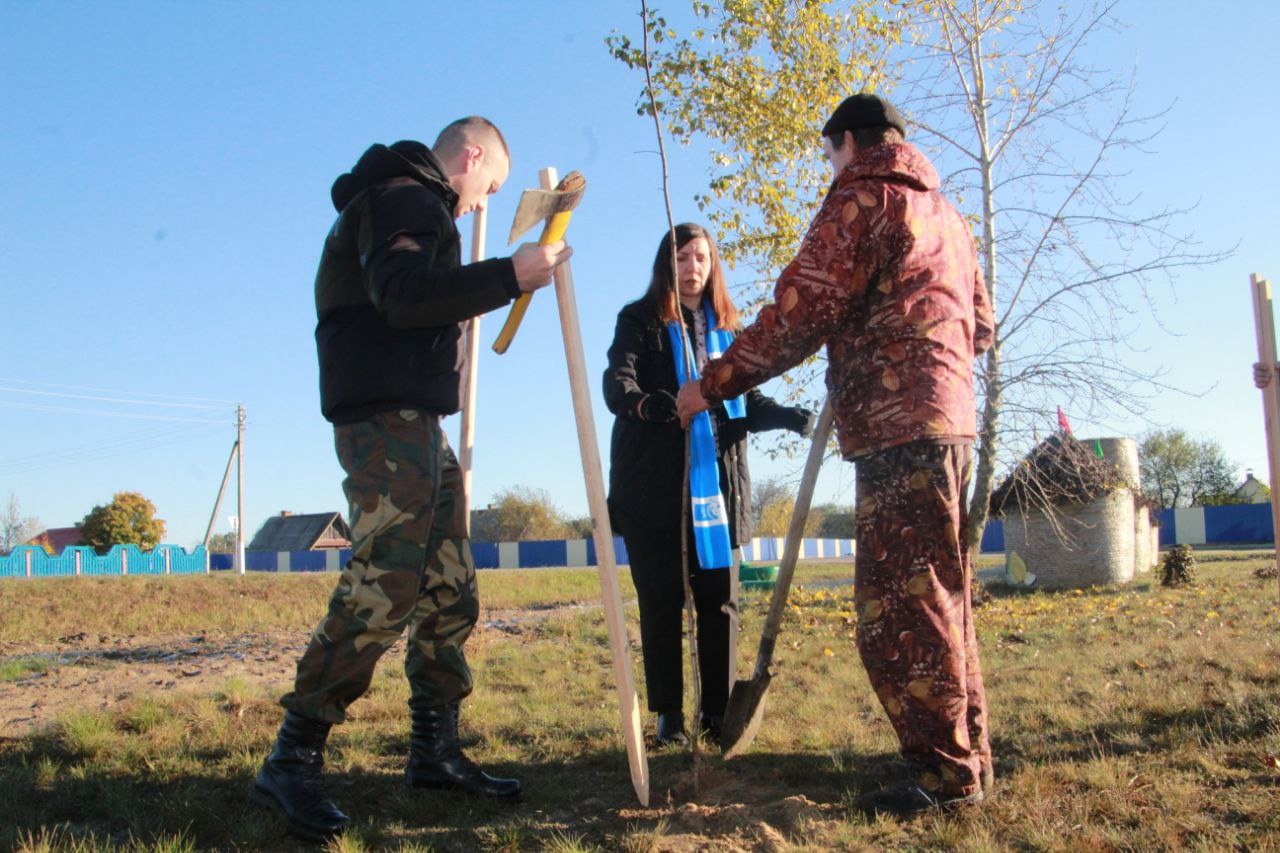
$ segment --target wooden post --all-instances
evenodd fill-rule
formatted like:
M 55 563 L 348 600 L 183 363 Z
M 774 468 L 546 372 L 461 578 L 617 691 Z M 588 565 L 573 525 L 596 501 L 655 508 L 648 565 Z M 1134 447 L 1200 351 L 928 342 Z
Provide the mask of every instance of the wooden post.
M 465 529 L 470 537 L 470 525 L 471 493 L 479 348 L 480 317 L 473 317 L 465 325 L 466 333 L 467 364 L 462 390 L 462 400 L 458 458 L 463 480 Z M 487 217 L 487 206 L 483 206 L 472 213 L 471 263 L 484 260 Z
M 1280 375 L 1276 375 L 1275 367 L 1277 359 L 1275 327 L 1270 282 L 1254 272 L 1250 279 L 1253 299 L 1258 355 L 1258 361 L 1272 369 L 1272 380 L 1262 391 L 1264 407 L 1264 421 L 1269 463 L 1273 533 L 1278 565 L 1280 565 L 1280 488 L 1280 480 L 1280 438 Z
M 244 481 L 243 446 L 245 419 L 244 408 L 242 404 L 237 404 L 237 433 L 236 448 L 237 470 L 237 513 L 235 565 L 238 573 L 242 575 L 246 572 L 245 557 Z
M 203 541 L 204 548 L 208 549 L 210 540 L 225 491 L 238 450 L 238 442 L 233 444 L 215 502 Z
M 593 536 L 620 707 L 623 731 L 633 786 L 642 805 L 649 804 L 649 777 L 642 732 L 641 713 L 634 683 L 613 546 L 613 536 L 606 506 L 604 483 L 594 422 L 570 264 L 566 261 L 557 267 L 554 274 L 556 296 L 561 323 L 582 462 L 590 512 L 593 520 Z M 553 189 L 558 181 L 554 168 L 547 168 L 540 171 L 541 188 Z

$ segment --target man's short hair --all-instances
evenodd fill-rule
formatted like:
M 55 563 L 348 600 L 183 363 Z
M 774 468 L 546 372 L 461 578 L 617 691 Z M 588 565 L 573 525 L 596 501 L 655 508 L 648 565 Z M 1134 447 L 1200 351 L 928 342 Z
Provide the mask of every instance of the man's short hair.
M 484 137 L 490 135 L 496 138 L 508 160 L 510 160 L 510 153 L 506 142 L 500 130 L 489 120 L 480 116 L 468 116 L 452 122 L 441 131 L 432 147 L 433 152 L 442 160 L 450 158 L 468 144 L 479 141 Z
M 862 127 L 849 131 L 856 146 L 860 149 L 864 149 L 887 143 L 901 143 L 905 141 L 903 134 L 895 127 L 887 126 L 880 126 L 876 127 Z M 839 150 L 843 147 L 844 139 L 844 131 L 830 136 L 833 150 Z

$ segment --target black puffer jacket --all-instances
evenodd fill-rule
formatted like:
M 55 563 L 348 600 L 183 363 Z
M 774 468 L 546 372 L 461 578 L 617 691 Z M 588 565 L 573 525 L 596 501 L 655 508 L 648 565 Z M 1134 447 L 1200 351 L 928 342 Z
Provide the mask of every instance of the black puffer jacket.
M 351 171 L 337 178 L 330 193 L 339 215 L 326 240 L 315 283 L 321 406 L 325 418 L 339 424 L 362 420 L 381 412 L 415 408 L 443 416 L 459 410 L 465 351 L 461 344 L 461 322 L 507 304 L 520 292 L 509 257 L 460 266 L 460 240 L 453 214 L 457 198 L 433 153 L 419 142 L 398 142 L 391 146 L 373 145 Z
M 609 504 L 611 512 L 649 529 L 680 529 L 685 446 L 684 432 L 674 412 L 674 396 L 678 390 L 670 336 L 654 302 L 646 298 L 626 305 L 619 314 L 604 376 L 604 401 L 616 418 L 612 432 Z M 808 419 L 809 411 L 781 405 L 754 389 L 746 394 L 747 418 L 730 420 L 722 404 L 715 409 L 720 484 L 730 523 L 730 536 L 735 547 L 751 539 L 752 531 L 747 445 L 747 433 L 783 428 L 801 431 Z M 693 316 L 685 309 L 685 324 L 692 329 Z

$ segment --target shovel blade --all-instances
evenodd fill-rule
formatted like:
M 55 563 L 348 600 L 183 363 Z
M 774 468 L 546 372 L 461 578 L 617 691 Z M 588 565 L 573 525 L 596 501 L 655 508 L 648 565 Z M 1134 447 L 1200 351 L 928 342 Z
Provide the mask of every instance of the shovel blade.
M 722 755 L 726 759 L 731 759 L 743 753 L 755 739 L 763 720 L 766 694 L 772 677 L 767 671 L 748 680 L 736 680 L 731 690 L 722 725 L 721 738 Z

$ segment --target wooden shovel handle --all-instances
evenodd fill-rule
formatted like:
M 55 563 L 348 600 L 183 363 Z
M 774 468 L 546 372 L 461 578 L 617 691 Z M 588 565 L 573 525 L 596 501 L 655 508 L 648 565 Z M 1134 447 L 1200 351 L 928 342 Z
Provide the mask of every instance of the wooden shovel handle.
M 612 530 L 609 521 L 604 483 L 590 395 L 590 389 L 576 303 L 571 265 L 567 260 L 554 270 L 555 293 L 560 316 L 569 380 L 589 509 L 593 522 L 593 536 L 614 673 L 620 708 L 622 728 L 632 783 L 641 805 L 649 805 L 649 772 L 643 739 L 640 707 L 632 673 L 629 644 L 614 555 Z M 554 168 L 540 171 L 542 186 L 547 189 L 555 180 Z
M 768 671 L 800 550 L 812 498 L 834 420 L 834 412 L 829 398 L 824 403 L 812 435 L 812 440 L 787 533 L 784 549 L 769 610 L 763 630 L 755 671 L 755 678 L 763 677 Z

